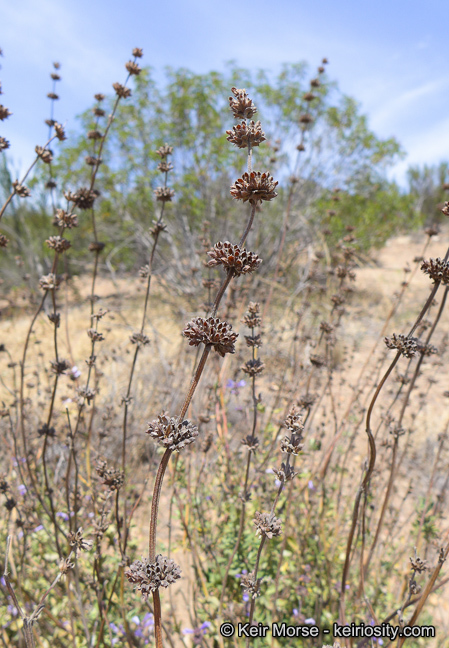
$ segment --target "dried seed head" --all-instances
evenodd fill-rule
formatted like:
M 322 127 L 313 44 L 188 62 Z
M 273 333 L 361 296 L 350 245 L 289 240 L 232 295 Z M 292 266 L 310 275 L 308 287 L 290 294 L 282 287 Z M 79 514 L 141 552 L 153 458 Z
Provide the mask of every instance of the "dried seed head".
M 140 74 L 142 70 L 137 63 L 130 61 L 128 61 L 125 65 L 126 70 L 127 70 L 130 75 L 138 75 Z
M 98 93 L 94 95 L 94 97 L 98 102 L 102 102 L 105 98 L 105 95 L 101 93 Z
M 93 342 L 99 342 L 104 341 L 104 337 L 102 333 L 93 328 L 88 328 L 87 333 L 90 338 Z
M 96 467 L 96 471 L 100 478 L 101 478 L 102 484 L 107 486 L 110 491 L 117 491 L 121 488 L 124 483 L 125 476 L 123 472 L 117 469 L 107 468 L 107 461 L 98 461 Z
M 45 188 L 52 190 L 52 189 L 56 188 L 57 184 L 53 179 L 51 179 L 45 183 Z
M 304 114 L 300 116 L 299 120 L 300 124 L 308 125 L 309 124 L 313 122 L 313 117 L 309 114 Z
M 67 139 L 65 133 L 64 127 L 60 124 L 56 122 L 55 122 L 54 126 L 56 137 L 57 135 L 58 140 L 62 141 L 66 139 Z
M 243 574 L 240 581 L 240 584 L 253 600 L 260 596 L 260 592 L 261 578 L 254 579 L 254 573 L 252 572 L 249 574 Z
M 2 121 L 8 118 L 8 117 L 13 114 L 9 111 L 9 109 L 4 106 L 0 104 L 0 121 Z
M 440 232 L 438 225 L 434 224 L 424 230 L 427 235 L 430 238 L 439 234 Z
M 55 222 L 59 227 L 63 227 L 69 229 L 71 229 L 78 226 L 78 216 L 72 213 L 69 213 L 62 209 L 56 209 Z
M 7 245 L 9 241 L 3 234 L 0 234 L 0 247 L 7 247 Z
M 424 572 L 430 569 L 428 562 L 423 560 L 415 554 L 415 557 L 410 557 L 411 566 L 413 571 L 420 573 Z
M 315 367 L 320 368 L 326 365 L 326 361 L 324 357 L 320 355 L 316 354 L 310 354 L 310 358 L 309 356 L 310 361 Z
M 435 259 L 431 258 L 428 260 L 424 260 L 421 265 L 421 270 L 426 274 L 430 276 L 434 283 L 441 283 L 444 285 L 449 285 L 449 263 L 441 258 L 437 258 Z
M 127 98 L 131 96 L 131 89 L 127 88 L 123 85 L 117 82 L 114 82 L 112 86 L 115 91 L 117 96 L 120 98 Z
M 56 313 L 52 312 L 54 313 L 49 313 L 48 316 L 49 321 L 54 324 L 54 325 L 57 329 L 60 325 L 60 313 Z
M 259 172 L 251 172 L 249 175 L 246 171 L 231 187 L 230 194 L 236 199 L 244 202 L 248 201 L 255 206 L 263 201 L 269 201 L 277 196 L 275 189 L 278 184 L 268 172 L 263 173 Z
M 334 329 L 334 326 L 324 321 L 323 320 L 320 324 L 320 330 L 325 333 L 328 334 L 332 333 Z
M 259 303 L 255 302 L 250 302 L 246 313 L 242 321 L 250 328 L 255 328 L 261 326 L 260 307 Z
M 257 111 L 257 109 L 253 102 L 248 96 L 245 89 L 238 89 L 232 86 L 231 91 L 235 97 L 229 97 L 229 105 L 235 119 L 251 119 Z
M 314 79 L 313 78 L 310 82 L 310 86 L 316 88 L 320 86 L 321 84 L 318 78 Z
M 308 92 L 304 94 L 303 99 L 308 102 L 310 102 L 317 98 L 318 98 L 316 94 L 315 96 L 312 92 Z
M 88 541 L 83 538 L 83 530 L 81 526 L 76 532 L 69 532 L 68 539 L 70 546 L 74 548 L 76 555 L 81 551 L 89 551 L 92 547 L 92 542 Z
M 94 107 L 92 110 L 93 114 L 98 117 L 102 117 L 105 116 L 106 112 L 102 109 L 98 107 Z
M 55 93 L 52 92 L 48 93 L 47 92 L 47 97 L 51 99 L 52 100 L 59 100 L 59 96 Z
M 157 169 L 163 173 L 167 173 L 174 169 L 172 162 L 161 161 L 157 166 Z
M 166 224 L 157 220 L 153 220 L 153 227 L 149 230 L 154 239 L 159 234 L 167 230 L 167 228 Z
M 38 156 L 44 163 L 49 164 L 51 163 L 53 159 L 53 155 L 51 151 L 50 150 L 40 146 L 36 146 L 35 151 Z
M 401 353 L 405 358 L 410 358 L 416 355 L 417 350 L 418 342 L 417 338 L 411 337 L 410 338 L 401 334 L 394 334 L 390 337 L 385 337 L 385 343 L 388 349 L 395 349 Z
M 3 137 L 0 137 L 0 151 L 8 149 L 10 146 L 10 142 Z
M 207 264 L 208 267 L 213 267 L 222 264 L 228 270 L 232 269 L 235 277 L 243 274 L 247 274 L 256 270 L 262 262 L 258 255 L 236 245 L 232 244 L 229 241 L 221 242 L 216 243 L 213 249 L 206 254 L 212 258 Z
M 142 593 L 142 597 L 145 601 L 151 593 L 162 587 L 166 588 L 181 577 L 181 569 L 173 560 L 159 554 L 152 564 L 146 556 L 142 561 L 136 560 L 125 570 L 125 574 L 129 581 L 135 586 L 134 588 Z
M 38 436 L 42 437 L 42 436 L 54 438 L 56 433 L 54 427 L 49 427 L 48 423 L 44 423 L 41 427 L 38 428 L 37 433 L 38 431 Z
M 247 148 L 249 143 L 252 147 L 258 146 L 264 141 L 266 140 L 265 134 L 262 129 L 260 121 L 255 122 L 251 120 L 248 124 L 244 121 L 232 127 L 232 130 L 227 130 L 226 132 L 228 141 L 240 148 Z
M 99 140 L 103 138 L 103 136 L 101 132 L 97 130 L 89 130 L 87 134 L 87 138 L 90 139 L 95 140 Z
M 447 201 L 446 201 L 440 211 L 444 214 L 444 215 L 449 216 L 449 202 Z
M 286 464 L 283 461 L 279 470 L 273 468 L 273 472 L 277 477 L 277 479 L 283 483 L 290 481 L 298 474 L 293 468 L 293 467 Z
M 226 353 L 235 353 L 235 341 L 239 334 L 232 332 L 232 326 L 226 322 L 212 317 L 205 319 L 201 317 L 197 317 L 190 321 L 186 326 L 182 333 L 189 341 L 189 345 L 193 346 L 197 346 L 202 343 L 212 346 L 223 358 Z
M 62 558 L 59 563 L 59 569 L 62 574 L 67 574 L 70 570 L 74 568 L 75 564 L 68 558 Z
M 88 247 L 89 251 L 93 252 L 97 252 L 100 253 L 104 249 L 106 244 L 103 242 L 99 241 L 95 241 L 90 243 Z
M 168 145 L 167 142 L 166 144 L 160 147 L 156 151 L 157 155 L 164 159 L 165 158 L 173 153 L 173 147 Z
M 172 451 L 178 452 L 195 441 L 198 436 L 198 429 L 194 424 L 187 420 L 182 421 L 179 425 L 176 418 L 168 416 L 168 413 L 161 413 L 157 419 L 148 424 L 147 433 L 164 447 Z
M 174 190 L 168 187 L 157 187 L 153 192 L 155 195 L 157 200 L 162 202 L 166 202 L 171 201 L 175 194 Z
M 288 414 L 283 423 L 283 424 L 288 430 L 294 434 L 300 435 L 304 429 L 304 426 L 299 407 L 294 406 L 290 408 L 290 409 Z
M 242 370 L 250 376 L 253 377 L 261 373 L 265 367 L 264 363 L 260 359 L 252 359 L 246 362 L 241 368 Z
M 292 434 L 291 437 L 285 436 L 280 445 L 281 452 L 289 454 L 298 455 L 301 451 L 303 447 L 303 438 L 301 433 L 297 434 Z
M 143 49 L 141 48 L 137 48 L 137 47 L 132 49 L 132 55 L 136 58 L 141 58 L 143 55 Z
M 51 273 L 50 274 L 42 276 L 39 281 L 39 284 L 42 289 L 48 291 L 57 289 L 60 283 L 59 278 L 55 274 Z
M 246 446 L 249 452 L 253 452 L 254 453 L 258 450 L 259 446 L 259 441 L 257 437 L 253 435 L 248 435 L 241 440 L 242 445 Z
M 421 353 L 424 356 L 430 356 L 436 354 L 438 354 L 438 348 L 430 344 L 426 344 L 418 340 L 417 343 L 417 353 Z
M 70 363 L 66 360 L 54 360 L 56 361 L 51 361 L 51 371 L 57 375 L 62 375 L 66 373 L 70 368 Z
M 93 207 L 94 202 L 99 195 L 99 192 L 96 190 L 92 190 L 86 187 L 82 187 L 74 192 L 65 192 L 64 195 L 67 200 L 74 203 L 77 207 L 83 210 L 89 209 Z
M 26 186 L 21 184 L 21 183 L 17 180 L 12 183 L 13 185 L 14 190 L 15 194 L 22 198 L 25 198 L 30 196 L 31 195 L 30 191 Z
M 139 270 L 139 276 L 143 278 L 147 278 L 149 275 L 150 269 L 149 271 L 149 266 L 147 263 L 146 265 L 141 267 Z
M 280 519 L 276 518 L 273 514 L 256 512 L 253 522 L 256 527 L 256 535 L 263 536 L 267 537 L 269 539 L 280 536 L 282 532 L 282 524 Z
M 61 80 L 61 76 L 59 74 L 55 73 L 51 73 L 50 76 L 52 80 L 57 81 Z
M 89 405 L 92 399 L 96 396 L 96 391 L 89 387 L 85 386 L 83 387 L 78 388 L 78 393 L 81 404 L 86 400 Z
M 54 249 L 58 254 L 61 254 L 71 247 L 71 242 L 66 239 L 60 236 L 52 236 L 45 241 L 50 249 Z
M 85 163 L 89 166 L 99 166 L 102 162 L 102 158 L 92 156 L 89 156 L 85 157 Z
M 260 348 L 262 345 L 262 341 L 261 336 L 262 335 L 258 334 L 254 336 L 248 336 L 246 335 L 244 336 L 247 344 L 247 346 L 254 348 Z
M 149 337 L 141 332 L 138 332 L 131 335 L 130 338 L 131 343 L 134 344 L 138 345 L 140 347 L 146 346 L 150 341 Z

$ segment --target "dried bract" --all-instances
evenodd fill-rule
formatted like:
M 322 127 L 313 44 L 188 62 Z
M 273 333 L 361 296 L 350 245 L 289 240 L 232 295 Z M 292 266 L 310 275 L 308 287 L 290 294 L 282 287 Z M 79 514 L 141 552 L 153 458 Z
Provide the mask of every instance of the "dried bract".
M 118 491 L 124 483 L 125 476 L 123 472 L 117 469 L 107 468 L 107 461 L 98 461 L 96 467 L 96 471 L 101 479 L 103 485 L 107 486 L 110 491 Z
M 55 223 L 60 227 L 65 227 L 63 228 L 71 229 L 78 226 L 78 218 L 76 214 L 70 213 L 62 209 L 57 209 L 55 216 Z
M 4 106 L 0 104 L 0 120 L 2 121 L 6 119 L 12 114 L 9 110 L 9 109 Z
M 70 546 L 74 548 L 76 555 L 78 555 L 79 551 L 89 551 L 92 547 L 92 542 L 88 541 L 83 538 L 83 530 L 81 526 L 76 532 L 69 532 L 68 539 Z
M 0 137 L 0 151 L 8 149 L 10 146 L 10 142 L 3 137 Z
M 99 192 L 86 187 L 82 187 L 74 192 L 66 192 L 64 195 L 68 201 L 74 202 L 77 207 L 83 210 L 91 209 L 96 199 L 99 195 Z
M 64 126 L 63 126 L 57 122 L 56 121 L 54 125 L 55 127 L 55 131 L 57 139 L 62 142 L 63 140 L 67 139 L 66 134 L 65 136 Z
M 295 434 L 300 434 L 304 429 L 304 425 L 302 417 L 300 413 L 300 409 L 294 406 L 290 408 L 287 416 L 284 421 L 283 424 L 289 431 Z
M 51 361 L 51 371 L 57 375 L 62 375 L 66 373 L 70 368 L 70 363 L 66 360 L 54 360 L 56 361 Z

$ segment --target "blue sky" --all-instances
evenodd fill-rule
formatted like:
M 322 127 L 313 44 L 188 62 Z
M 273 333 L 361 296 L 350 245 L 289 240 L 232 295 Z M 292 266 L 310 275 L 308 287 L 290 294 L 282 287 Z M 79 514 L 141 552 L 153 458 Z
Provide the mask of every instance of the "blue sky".
M 48 117 L 51 63 L 59 60 L 63 79 L 58 88 L 61 99 L 56 106 L 56 118 L 71 128 L 76 128 L 75 115 L 91 105 L 94 92 L 111 92 L 111 84 L 124 78 L 124 65 L 135 45 L 144 49 L 142 64 L 150 64 L 160 75 L 165 65 L 187 67 L 197 72 L 223 68 L 225 62 L 233 58 L 243 67 L 277 70 L 282 63 L 305 60 L 315 67 L 325 55 L 329 60 L 328 73 L 330 78 L 337 81 L 342 91 L 356 98 L 369 118 L 370 127 L 381 137 L 396 136 L 409 155 L 393 169 L 393 176 L 402 183 L 408 164 L 430 164 L 449 159 L 449 67 L 447 63 L 447 23 L 449 8 L 446 0 L 332 1 L 278 0 L 278 3 L 260 0 L 256 3 L 208 0 L 159 0 L 108 0 L 22 0 L 16 3 L 0 0 L 0 45 L 4 53 L 0 75 L 3 93 L 0 101 L 15 114 L 0 124 L 0 134 L 10 141 L 15 168 L 22 169 L 33 159 L 34 145 L 43 143 L 48 132 L 42 121 Z

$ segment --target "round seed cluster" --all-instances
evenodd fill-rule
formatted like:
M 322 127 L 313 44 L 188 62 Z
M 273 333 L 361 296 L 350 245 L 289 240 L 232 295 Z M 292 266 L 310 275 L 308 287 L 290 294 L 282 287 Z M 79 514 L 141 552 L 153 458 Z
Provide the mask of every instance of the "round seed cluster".
M 282 532 L 282 524 L 280 519 L 276 518 L 273 514 L 256 512 L 255 517 L 253 521 L 256 528 L 256 535 L 264 536 L 269 539 L 280 536 Z
M 301 451 L 303 447 L 303 438 L 301 434 L 292 434 L 292 437 L 285 436 L 281 443 L 280 448 L 282 452 L 289 454 L 298 455 Z
M 171 201 L 175 194 L 174 190 L 169 188 L 170 187 L 157 187 L 154 191 L 155 197 L 156 195 L 156 200 L 163 202 L 167 202 Z
M 178 452 L 186 446 L 194 442 L 198 436 L 198 429 L 194 424 L 187 420 L 178 423 L 176 418 L 169 417 L 167 413 L 161 413 L 157 419 L 148 424 L 147 433 L 165 448 L 174 451 Z
M 441 283 L 444 285 L 449 285 L 449 263 L 440 258 L 432 259 L 422 261 L 421 270 L 426 274 L 430 276 L 434 283 Z
M 258 255 L 236 245 L 232 244 L 228 241 L 222 242 L 217 242 L 212 250 L 207 253 L 212 258 L 207 263 L 208 267 L 213 267 L 221 264 L 227 269 L 232 269 L 235 277 L 243 274 L 247 274 L 256 270 L 262 262 Z
M 197 346 L 202 343 L 213 346 L 216 351 L 223 357 L 227 353 L 235 353 L 235 341 L 239 334 L 232 332 L 232 326 L 226 322 L 212 317 L 206 318 L 198 317 L 188 322 L 182 333 L 189 341 L 189 345 L 193 346 Z
M 390 337 L 385 337 L 385 343 L 388 349 L 395 349 L 401 353 L 405 358 L 410 358 L 416 355 L 417 350 L 418 346 L 418 342 L 417 338 L 412 337 L 410 338 L 401 334 L 394 334 Z
M 233 126 L 232 130 L 227 130 L 226 133 L 228 135 L 227 140 L 239 148 L 247 148 L 248 144 L 252 146 L 259 146 L 266 138 L 261 126 L 260 120 L 255 123 L 252 119 L 248 124 L 244 121 L 237 125 Z
M 248 201 L 255 206 L 263 201 L 269 201 L 277 196 L 276 189 L 278 182 L 273 179 L 269 172 L 253 172 L 249 173 L 244 173 L 231 187 L 230 194 L 236 199 L 244 202 Z
M 159 554 L 156 557 L 154 562 L 150 562 L 148 558 L 143 558 L 142 561 L 136 560 L 125 570 L 125 574 L 129 581 L 135 586 L 134 589 L 141 591 L 143 600 L 146 600 L 151 592 L 153 592 L 162 587 L 166 588 L 181 577 L 181 569 L 173 560 Z
M 254 435 L 247 435 L 247 436 L 243 438 L 241 442 L 243 444 L 242 445 L 246 446 L 249 452 L 253 452 L 254 453 L 258 450 L 259 446 L 259 439 Z
M 132 344 L 136 344 L 140 347 L 144 346 L 150 343 L 150 340 L 148 336 L 143 333 L 139 332 L 135 333 L 134 333 L 130 336 L 130 340 Z
M 67 200 L 75 203 L 75 204 L 79 209 L 86 210 L 92 208 L 95 201 L 99 194 L 96 190 L 92 190 L 86 187 L 82 187 L 73 193 L 71 192 L 67 192 L 64 194 Z

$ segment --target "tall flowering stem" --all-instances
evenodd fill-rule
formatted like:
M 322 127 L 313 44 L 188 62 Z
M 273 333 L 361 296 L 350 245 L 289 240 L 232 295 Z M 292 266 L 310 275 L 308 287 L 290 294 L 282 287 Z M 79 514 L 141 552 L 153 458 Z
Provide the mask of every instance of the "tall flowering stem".
M 241 126 L 227 132 L 229 140 L 240 148 L 248 148 L 248 171 L 231 186 L 231 194 L 234 198 L 250 204 L 252 209 L 238 247 L 227 242 L 216 244 L 210 254 L 209 266 L 223 265 L 226 275 L 218 291 L 214 301 L 211 316 L 206 318 L 196 317 L 188 323 L 183 331 L 191 346 L 204 345 L 203 352 L 178 417 L 172 418 L 165 414 L 159 415 L 158 419 L 149 424 L 147 432 L 166 448 L 161 460 L 154 484 L 149 533 L 149 564 L 152 570 L 159 559 L 168 560 L 156 554 L 156 538 L 159 504 L 164 476 L 172 453 L 193 442 L 198 434 L 197 428 L 191 423 L 184 419 L 199 383 L 211 351 L 213 350 L 223 357 L 228 353 L 234 353 L 237 334 L 233 332 L 232 325 L 215 317 L 228 285 L 234 277 L 253 272 L 261 262 L 256 255 L 242 248 L 253 224 L 257 205 L 275 198 L 277 194 L 275 190 L 277 184 L 269 173 L 253 172 L 252 167 L 252 147 L 260 144 L 265 138 L 259 123 L 247 122 L 258 111 L 246 91 L 232 88 L 233 97 L 230 97 L 230 108 L 235 118 L 243 120 Z M 161 630 L 162 626 L 159 592 L 159 586 L 155 582 L 151 589 L 154 603 L 156 647 L 162 648 Z M 129 580 L 133 583 L 133 563 L 126 573 Z

